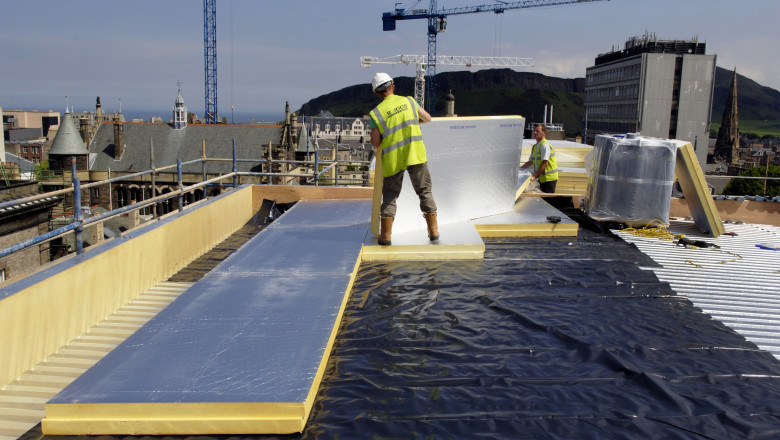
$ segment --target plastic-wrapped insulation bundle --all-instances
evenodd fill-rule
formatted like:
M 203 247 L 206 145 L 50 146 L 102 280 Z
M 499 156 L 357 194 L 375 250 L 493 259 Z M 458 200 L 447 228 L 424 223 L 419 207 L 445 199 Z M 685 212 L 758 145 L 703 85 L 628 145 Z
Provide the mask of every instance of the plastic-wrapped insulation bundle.
M 644 226 L 656 220 L 668 225 L 671 195 L 675 178 L 674 173 L 677 148 L 676 143 L 666 140 L 644 137 L 634 134 L 630 134 L 625 137 L 602 135 L 597 137 L 594 148 L 586 157 L 586 168 L 588 172 L 589 183 L 585 203 L 585 210 L 589 216 L 597 220 L 622 222 L 632 226 Z

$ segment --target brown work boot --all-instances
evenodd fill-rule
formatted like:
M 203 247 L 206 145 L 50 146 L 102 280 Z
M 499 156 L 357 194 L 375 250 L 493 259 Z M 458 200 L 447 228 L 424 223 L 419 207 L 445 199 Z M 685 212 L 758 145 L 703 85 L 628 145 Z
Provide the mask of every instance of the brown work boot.
M 387 246 L 391 244 L 392 227 L 394 219 L 393 217 L 380 217 L 380 234 L 378 238 L 378 243 L 383 246 Z
M 432 212 L 430 213 L 424 213 L 423 215 L 426 221 L 427 225 L 428 235 L 431 241 L 439 240 L 439 234 L 437 220 L 437 212 Z

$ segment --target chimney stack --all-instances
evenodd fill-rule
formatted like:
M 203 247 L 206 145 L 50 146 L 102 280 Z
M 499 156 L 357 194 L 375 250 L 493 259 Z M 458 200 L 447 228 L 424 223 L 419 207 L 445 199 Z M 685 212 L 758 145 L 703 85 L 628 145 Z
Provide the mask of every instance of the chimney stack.
M 445 116 L 449 117 L 453 117 L 457 116 L 454 109 L 455 101 L 454 95 L 452 94 L 450 89 L 450 93 L 446 96 L 446 114 Z
M 120 121 L 118 116 L 114 116 L 114 160 L 120 160 L 125 148 L 123 127 L 123 123 Z
M 297 113 L 292 113 L 291 118 L 291 124 L 290 128 L 291 130 L 291 135 L 293 147 L 297 146 L 297 129 L 296 131 L 297 123 Z
M 83 116 L 79 118 L 79 131 L 82 139 L 86 146 L 87 145 L 89 144 L 89 125 L 88 120 L 87 118 Z

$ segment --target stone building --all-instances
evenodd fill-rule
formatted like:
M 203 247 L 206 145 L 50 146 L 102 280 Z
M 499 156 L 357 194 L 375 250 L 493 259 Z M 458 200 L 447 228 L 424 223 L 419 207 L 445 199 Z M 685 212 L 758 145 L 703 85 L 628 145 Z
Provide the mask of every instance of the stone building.
M 52 209 L 61 203 L 61 198 L 56 196 L 32 202 L 14 204 L 0 210 L 0 249 L 4 249 L 48 232 Z M 0 258 L 0 282 L 21 277 L 34 271 L 42 265 L 52 260 L 57 251 L 56 245 L 52 246 L 48 241 Z M 23 198 L 38 193 L 38 182 L 19 182 L 6 186 L 0 186 L 0 202 L 7 202 Z
M 60 124 L 60 113 L 52 111 L 43 112 L 39 111 L 7 110 L 2 113 L 4 140 L 2 149 L 15 156 L 33 164 L 39 164 L 47 159 L 46 153 L 50 138 L 54 136 Z M 2 154 L 0 154 L 0 160 L 3 160 Z
M 303 117 L 301 121 L 307 128 L 307 133 L 310 138 L 325 139 L 334 139 L 340 142 L 348 140 L 357 140 L 361 142 L 366 142 L 370 139 L 369 117 L 336 117 L 331 113 L 323 110 L 319 115 L 315 116 Z
M 187 164 L 204 157 L 223 160 L 218 162 L 207 162 L 205 172 L 208 179 L 232 171 L 233 144 L 236 150 L 237 171 L 254 172 L 293 172 L 297 167 L 280 161 L 305 158 L 308 139 L 288 113 L 283 125 L 252 125 L 188 124 L 186 107 L 179 91 L 174 106 L 172 123 L 144 123 L 115 121 L 101 124 L 89 145 L 90 165 L 90 181 L 98 181 L 176 164 L 178 159 L 182 162 L 183 184 L 187 186 L 204 180 L 204 169 L 201 163 Z M 114 209 L 174 191 L 178 188 L 176 171 L 175 167 L 157 172 L 154 187 L 149 175 L 91 188 L 87 196 L 91 206 L 98 205 L 108 209 Z M 156 204 L 157 214 L 163 214 L 179 208 L 176 198 Z M 187 193 L 184 200 L 185 205 L 203 199 L 203 190 Z M 207 197 L 220 194 L 227 182 L 206 187 Z M 241 177 L 241 183 L 271 183 L 268 177 Z M 259 162 L 269 158 L 280 162 L 271 164 Z M 148 215 L 154 214 L 150 206 L 141 213 Z M 272 183 L 285 183 L 278 180 Z

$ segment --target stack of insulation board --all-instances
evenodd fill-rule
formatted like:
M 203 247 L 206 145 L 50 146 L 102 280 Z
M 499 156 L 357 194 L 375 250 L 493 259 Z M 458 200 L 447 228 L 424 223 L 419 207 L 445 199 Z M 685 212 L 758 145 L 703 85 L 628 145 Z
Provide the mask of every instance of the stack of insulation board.
M 592 146 L 584 144 L 568 141 L 554 140 L 548 140 L 555 151 L 559 173 L 559 178 L 556 188 L 556 193 L 582 195 L 587 189 L 588 182 L 587 173 L 585 167 L 585 155 L 592 150 Z M 536 142 L 532 139 L 527 139 L 522 142 L 521 164 L 528 160 L 533 146 Z

